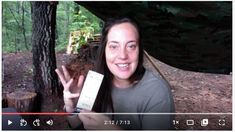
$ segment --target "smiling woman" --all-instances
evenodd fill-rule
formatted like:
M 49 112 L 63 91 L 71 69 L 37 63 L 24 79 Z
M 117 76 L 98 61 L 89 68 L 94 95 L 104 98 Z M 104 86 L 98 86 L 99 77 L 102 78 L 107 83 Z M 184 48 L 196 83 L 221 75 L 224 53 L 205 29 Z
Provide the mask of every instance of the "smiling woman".
M 138 37 L 139 37 L 136 29 L 133 25 L 127 22 L 112 27 L 109 32 L 108 36 L 107 37 L 108 39 L 107 44 L 105 48 L 105 51 L 106 63 L 109 69 L 114 76 L 113 81 L 114 85 L 121 88 L 125 88 L 129 87 L 130 84 L 129 79 L 136 69 L 138 64 L 139 52 L 139 42 Z
M 98 60 L 97 61 L 96 71 L 104 75 L 104 78 L 102 83 L 94 105 L 92 111 L 82 110 L 78 117 L 75 115 L 75 120 L 70 117 L 70 121 L 75 127 L 82 123 L 78 129 L 82 128 L 95 130 L 114 129 L 156 130 L 163 129 L 167 130 L 172 129 L 172 121 L 174 117 L 170 114 L 161 114 L 164 113 L 174 113 L 174 108 L 173 99 L 171 94 L 170 87 L 166 82 L 166 81 L 159 76 L 154 75 L 152 71 L 146 70 L 143 66 L 143 47 L 141 41 L 141 33 L 136 22 L 132 18 L 119 18 L 111 19 L 106 22 L 102 32 L 101 47 Z M 63 67 L 63 74 L 58 70 L 56 70 L 64 87 L 64 96 L 65 108 L 67 112 L 73 112 L 76 103 L 79 97 L 83 82 L 83 76 L 80 76 L 76 83 L 69 75 L 65 67 Z

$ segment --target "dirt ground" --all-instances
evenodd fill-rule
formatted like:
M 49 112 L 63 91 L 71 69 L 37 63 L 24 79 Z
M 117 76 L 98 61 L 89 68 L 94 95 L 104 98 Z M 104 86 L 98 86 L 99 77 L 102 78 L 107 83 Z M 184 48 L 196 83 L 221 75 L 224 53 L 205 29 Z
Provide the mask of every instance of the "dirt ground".
M 176 114 L 175 119 L 175 129 L 186 129 L 188 130 L 193 129 L 201 130 L 199 129 L 208 130 L 217 130 L 221 129 L 230 130 L 232 127 L 232 115 L 227 113 L 232 113 L 232 75 L 212 74 L 201 73 L 181 70 L 170 66 L 160 62 L 154 59 L 155 64 L 158 66 L 161 72 L 168 81 L 172 88 L 172 93 L 174 98 Z M 34 91 L 33 87 L 32 78 L 32 53 L 3 54 L 2 53 L 3 63 L 3 75 L 2 88 L 3 98 L 8 93 L 10 93 L 16 90 L 30 91 Z M 74 55 L 68 55 L 61 53 L 57 53 L 57 66 L 59 67 L 63 64 L 67 64 L 73 60 L 78 56 Z M 55 125 L 57 130 L 69 129 L 68 125 L 66 122 L 65 117 L 61 116 L 49 116 L 55 120 Z M 43 107 L 44 111 L 62 111 L 63 104 L 61 105 L 62 100 L 58 100 L 60 101 L 55 101 L 55 105 L 48 105 Z M 92 67 L 87 63 L 82 63 L 78 61 L 77 63 L 81 63 L 73 68 L 81 67 L 83 68 L 79 69 L 85 71 Z M 207 127 L 201 126 L 201 119 L 208 119 L 209 123 Z M 187 125 L 187 120 L 193 120 L 195 125 Z M 154 69 L 149 62 L 145 63 L 147 68 Z M 42 129 L 56 129 L 49 126 Z M 48 119 L 50 117 L 44 117 L 44 119 Z M 224 123 L 226 125 L 220 125 Z

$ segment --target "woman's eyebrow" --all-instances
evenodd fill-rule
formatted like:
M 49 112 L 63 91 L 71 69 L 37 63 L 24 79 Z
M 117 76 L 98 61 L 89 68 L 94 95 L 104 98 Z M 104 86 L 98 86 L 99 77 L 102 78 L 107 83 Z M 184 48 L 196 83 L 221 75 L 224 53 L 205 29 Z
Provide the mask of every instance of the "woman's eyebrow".
M 137 43 L 137 41 L 135 40 L 132 40 L 128 41 L 128 43 L 132 43 L 133 42 Z
M 112 40 L 107 43 L 109 44 L 110 43 L 119 44 L 119 42 L 114 40 Z M 139 42 L 135 40 L 131 40 L 129 41 L 125 44 L 131 43 L 135 43 Z
M 107 43 L 114 43 L 118 44 L 120 42 L 116 41 L 110 41 Z

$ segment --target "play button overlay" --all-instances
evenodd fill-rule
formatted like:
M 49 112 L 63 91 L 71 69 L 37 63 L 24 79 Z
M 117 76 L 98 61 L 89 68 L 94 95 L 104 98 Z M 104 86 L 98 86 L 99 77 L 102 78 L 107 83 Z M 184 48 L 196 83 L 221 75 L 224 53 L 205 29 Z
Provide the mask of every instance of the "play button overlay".
M 23 124 L 23 126 L 19 123 L 22 123 L 21 119 L 22 121 L 23 117 L 19 114 L 18 115 L 16 109 L 12 108 L 2 108 L 2 119 L 1 117 L 2 121 L 1 120 L 2 124 L 1 123 L 2 127 L 0 129 L 2 128 L 2 130 L 31 130 L 33 129 L 29 126 L 31 125 L 27 125 Z M 27 118 L 30 116 L 24 116 L 24 118 L 27 117 Z M 13 113 L 11 114 L 5 114 L 7 113 Z
M 8 120 L 8 125 L 11 125 L 13 122 L 10 120 Z

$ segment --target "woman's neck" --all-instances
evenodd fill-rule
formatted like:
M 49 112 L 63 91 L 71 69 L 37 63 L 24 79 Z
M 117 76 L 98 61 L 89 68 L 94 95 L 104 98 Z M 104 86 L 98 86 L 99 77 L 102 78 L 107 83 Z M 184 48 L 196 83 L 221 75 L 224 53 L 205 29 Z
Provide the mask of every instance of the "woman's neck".
M 115 77 L 113 79 L 113 85 L 118 88 L 124 88 L 122 89 L 128 88 L 133 84 L 128 80 L 124 79 L 120 79 Z

